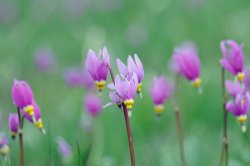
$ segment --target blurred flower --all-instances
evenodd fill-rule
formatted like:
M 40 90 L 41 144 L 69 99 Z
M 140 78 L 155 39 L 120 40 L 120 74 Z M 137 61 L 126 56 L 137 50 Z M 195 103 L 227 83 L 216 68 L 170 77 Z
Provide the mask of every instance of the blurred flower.
M 186 78 L 187 80 L 192 81 L 192 85 L 197 88 L 200 88 L 201 86 L 201 82 L 200 73 L 201 71 L 200 60 L 197 53 L 196 48 L 193 43 L 185 43 L 180 47 L 175 49 L 173 56 L 173 64 L 176 68 L 177 72 Z
M 244 71 L 244 78 L 243 82 L 245 87 L 245 90 L 249 90 L 250 86 L 250 68 L 246 68 Z
M 100 112 L 102 107 L 102 102 L 101 98 L 96 96 L 96 95 L 91 94 L 87 94 L 85 97 L 85 101 L 84 102 L 85 108 L 88 113 L 93 116 L 97 116 Z
M 223 57 L 220 61 L 221 64 L 223 68 L 224 68 L 228 71 L 235 76 L 236 76 L 239 81 L 243 81 L 244 77 L 243 69 L 244 65 L 243 44 L 239 45 L 235 42 L 232 40 L 225 40 L 227 41 L 222 41 L 220 45 L 223 56 Z
M 132 76 L 129 80 L 127 77 L 124 79 L 119 79 L 121 78 L 117 75 L 115 79 L 115 83 L 114 87 L 116 91 L 118 96 L 122 99 L 126 107 L 130 112 L 134 104 L 134 99 L 137 91 L 138 85 L 138 79 L 136 74 L 134 72 Z
M 39 48 L 36 52 L 34 57 L 34 61 L 37 68 L 42 71 L 44 72 L 48 72 L 51 71 L 55 63 L 55 59 L 53 51 L 51 48 Z
M 107 76 L 108 74 L 110 61 L 108 52 L 106 48 L 105 47 L 101 50 L 100 51 L 98 57 L 94 51 L 90 49 L 87 54 L 86 65 L 86 67 L 92 77 L 95 82 L 96 86 L 97 86 L 99 91 L 102 91 L 106 83 Z M 103 60 L 100 59 L 100 56 L 102 56 Z
M 237 98 L 235 97 L 239 94 L 243 94 L 243 90 L 244 90 L 239 82 L 236 82 L 227 80 L 226 83 L 226 88 L 230 95 L 231 96 L 234 98 Z
M 90 89 L 95 85 L 93 80 L 90 74 L 87 70 L 84 69 L 84 70 L 71 69 L 65 72 L 65 76 L 64 77 L 68 85 L 72 87 L 80 86 L 84 86 L 86 89 Z
M 10 150 L 8 145 L 8 141 L 6 135 L 4 133 L 0 133 L 0 154 L 4 156 L 8 155 Z
M 63 161 L 65 164 L 70 162 L 72 159 L 73 155 L 71 146 L 67 143 L 65 139 L 59 136 L 58 136 L 56 140 L 56 141 L 58 145 L 58 150 L 63 159 Z
M 250 100 L 248 95 L 244 95 L 241 94 L 237 95 L 234 101 L 231 101 L 227 102 L 226 109 L 230 112 L 235 116 L 237 117 L 237 120 L 241 126 L 243 132 L 247 131 L 246 130 L 247 113 L 248 113 L 250 106 Z
M 22 110 L 31 116 L 33 116 L 34 112 L 34 108 L 32 104 L 33 98 L 33 94 L 32 90 L 29 85 L 26 81 L 22 81 L 14 80 L 14 83 L 12 87 L 12 99 L 14 103 L 19 109 L 24 109 Z
M 137 75 L 138 81 L 137 93 L 141 93 L 142 83 L 143 78 L 144 80 L 144 71 L 143 66 L 137 54 L 134 54 L 134 56 L 135 62 L 131 56 L 128 57 L 127 66 L 122 63 L 120 59 L 117 59 L 117 64 L 120 72 L 123 78 L 128 77 L 128 79 L 130 79 L 134 72 Z
M 17 113 L 10 113 L 9 116 L 9 126 L 11 133 L 12 138 L 15 139 L 17 132 L 18 134 L 19 126 L 19 117 Z
M 153 82 L 151 90 L 151 96 L 153 101 L 155 105 L 155 113 L 159 115 L 163 112 L 164 108 L 164 102 L 169 99 L 172 93 L 172 89 L 173 90 L 171 86 L 164 76 L 159 76 L 161 77 L 156 77 Z
M 19 11 L 18 13 L 18 9 L 15 3 L 9 0 L 3 0 L 1 1 L 0 2 L 0 23 L 9 24 L 13 23 L 17 18 Z

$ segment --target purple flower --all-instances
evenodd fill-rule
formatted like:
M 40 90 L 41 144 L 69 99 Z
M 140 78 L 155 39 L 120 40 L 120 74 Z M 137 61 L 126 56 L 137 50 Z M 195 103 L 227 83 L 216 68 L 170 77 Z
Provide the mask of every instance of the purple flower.
M 193 44 L 189 43 L 190 44 L 184 44 L 180 47 L 175 49 L 173 56 L 173 64 L 178 73 L 185 77 L 187 80 L 192 81 L 192 85 L 197 88 L 199 88 L 201 85 L 200 71 L 201 72 L 200 60 L 197 53 L 195 46 Z
M 226 83 L 226 88 L 230 96 L 233 96 L 231 97 L 236 98 L 237 95 L 239 94 L 243 94 L 244 90 L 239 82 L 236 82 L 227 80 Z
M 24 111 L 25 112 L 31 116 L 34 114 L 34 108 L 32 104 L 33 98 L 33 93 L 31 88 L 27 82 L 25 81 L 21 81 L 15 80 L 13 85 L 12 88 L 12 99 L 14 103 L 19 109 L 23 109 Z
M 53 53 L 52 49 L 48 48 L 40 48 L 40 50 L 39 48 L 35 54 L 34 61 L 37 68 L 42 71 L 47 72 L 51 71 L 54 65 L 55 61 L 54 53 Z
M 244 65 L 243 44 L 239 45 L 235 42 L 232 40 L 225 40 L 227 41 L 222 41 L 220 45 L 223 56 L 223 57 L 220 61 L 221 64 L 224 69 L 225 69 L 235 76 L 236 76 L 239 81 L 243 81 L 244 77 L 243 69 Z
M 138 83 L 138 79 L 136 74 L 134 72 L 132 76 L 129 80 L 127 77 L 124 79 L 119 79 L 121 78 L 117 75 L 115 79 L 115 83 L 114 87 L 117 93 L 117 94 L 123 101 L 126 106 L 127 109 L 130 110 L 132 109 L 134 103 L 134 99 L 137 91 Z
M 97 116 L 100 112 L 102 107 L 102 102 L 101 98 L 98 97 L 92 94 L 87 94 L 85 98 L 85 103 L 84 101 L 86 111 L 91 115 L 93 116 Z
M 9 126 L 11 133 L 12 138 L 15 139 L 17 132 L 18 134 L 19 126 L 19 117 L 17 113 L 10 113 L 9 116 Z
M 250 102 L 249 97 L 248 95 L 244 95 L 238 94 L 240 95 L 237 95 L 234 101 L 229 101 L 226 106 L 226 109 L 230 112 L 235 116 L 236 116 L 238 121 L 242 127 L 242 131 L 245 132 L 246 130 L 247 113 L 248 112 L 250 107 Z
M 250 86 L 250 68 L 246 68 L 244 71 L 244 78 L 243 82 L 245 87 L 245 90 L 249 90 Z
M 94 81 L 99 91 L 102 91 L 106 83 L 106 81 L 109 69 L 110 60 L 108 52 L 106 48 L 105 47 L 101 50 L 100 51 L 98 57 L 94 51 L 90 49 L 87 54 L 86 67 Z M 101 59 L 100 55 L 101 57 L 102 55 L 102 61 Z
M 138 84 L 139 82 L 137 89 L 137 93 L 140 93 L 141 91 L 142 85 L 142 81 L 144 78 L 144 71 L 142 63 L 139 58 L 137 54 L 134 54 L 134 61 L 133 58 L 130 56 L 129 55 L 127 62 L 127 67 L 126 65 L 122 63 L 120 59 L 117 59 L 117 65 L 120 72 L 123 78 L 128 77 L 130 77 L 134 74 L 132 73 L 136 73 L 136 74 L 138 78 Z
M 158 114 L 162 113 L 164 108 L 164 102 L 168 99 L 169 99 L 172 93 L 172 88 L 168 81 L 162 76 L 158 77 L 156 77 L 153 82 L 153 84 L 151 90 L 151 96 L 153 101 L 155 105 L 155 112 Z
M 9 150 L 8 141 L 6 135 L 4 133 L 0 133 L 0 154 L 6 156 L 9 152 L 10 148 Z
M 61 156 L 64 158 L 62 159 L 71 160 L 72 156 L 73 155 L 71 146 L 67 143 L 65 139 L 61 137 L 57 137 L 56 141 L 58 145 L 58 150 L 61 155 Z
M 69 86 L 74 87 L 79 86 L 83 86 L 88 89 L 90 89 L 94 86 L 94 82 L 88 71 L 84 70 L 71 69 L 69 70 L 65 73 L 65 77 L 64 75 L 66 81 Z

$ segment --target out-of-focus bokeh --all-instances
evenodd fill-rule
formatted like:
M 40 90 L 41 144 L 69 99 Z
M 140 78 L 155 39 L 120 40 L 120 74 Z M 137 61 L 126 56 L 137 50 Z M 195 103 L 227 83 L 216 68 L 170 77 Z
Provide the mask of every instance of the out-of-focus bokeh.
M 178 100 L 181 110 L 181 117 L 184 133 L 185 150 L 188 166 L 206 166 L 217 165 L 221 148 L 222 134 L 222 102 L 219 60 L 221 56 L 219 45 L 220 41 L 226 39 L 233 39 L 245 45 L 244 49 L 246 60 L 249 61 L 250 45 L 250 24 L 249 20 L 250 10 L 250 2 L 246 0 L 237 1 L 233 0 L 119 0 L 0 0 L 0 131 L 6 133 L 9 139 L 10 147 L 10 160 L 12 165 L 18 165 L 19 157 L 19 148 L 17 139 L 12 142 L 8 128 L 8 113 L 17 111 L 11 100 L 11 88 L 14 79 L 25 80 L 32 86 L 37 101 L 41 108 L 44 124 L 47 134 L 43 135 L 33 126 L 26 121 L 24 132 L 25 157 L 27 165 L 61 165 L 65 162 L 60 154 L 57 139 L 63 137 L 72 148 L 72 153 L 76 156 L 69 165 L 110 166 L 128 166 L 130 163 L 128 143 L 125 125 L 122 112 L 115 106 L 108 107 L 95 119 L 86 114 L 84 103 L 85 90 L 80 83 L 73 86 L 67 85 L 71 81 L 66 79 L 75 79 L 73 69 L 78 74 L 83 68 L 87 50 L 91 48 L 97 51 L 104 46 L 108 48 L 115 73 L 117 74 L 116 57 L 126 61 L 127 55 L 137 53 L 143 62 L 145 71 L 145 78 L 142 91 L 143 99 L 136 99 L 131 122 L 137 166 L 180 166 L 179 148 L 174 113 L 169 103 L 166 104 L 166 109 L 161 117 L 156 117 L 153 110 L 153 104 L 149 94 L 149 90 L 152 79 L 155 75 L 163 74 L 173 78 L 169 69 L 169 61 L 174 48 L 183 42 L 192 41 L 197 45 L 202 64 L 203 94 L 199 95 L 195 89 L 185 80 L 181 80 L 178 95 Z M 237 166 L 247 166 L 250 162 L 250 133 L 242 134 L 239 126 L 233 116 L 229 115 L 229 151 L 230 165 Z M 109 103 L 108 90 L 105 87 L 103 94 L 103 104 Z M 68 76 L 70 70 L 72 75 Z

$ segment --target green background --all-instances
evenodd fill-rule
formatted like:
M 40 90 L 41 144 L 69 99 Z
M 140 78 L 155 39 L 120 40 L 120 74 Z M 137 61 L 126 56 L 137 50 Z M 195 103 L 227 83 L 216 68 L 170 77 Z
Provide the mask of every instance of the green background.
M 83 0 L 31 0 L 15 1 L 1 0 L 0 7 L 7 1 L 12 3 L 7 15 L 14 17 L 0 22 L 0 131 L 6 132 L 10 140 L 10 133 L 8 129 L 8 113 L 16 111 L 11 99 L 11 88 L 14 78 L 28 81 L 33 89 L 36 99 L 42 110 L 42 116 L 47 133 L 44 137 L 38 130 L 29 123 L 25 123 L 24 136 L 26 165 L 62 165 L 55 140 L 56 136 L 63 136 L 72 147 L 75 154 L 75 160 L 70 165 L 78 165 L 80 158 L 77 152 L 77 142 L 78 140 L 81 156 L 81 164 L 93 166 L 110 166 L 114 165 L 125 166 L 130 165 L 129 151 L 125 125 L 122 112 L 115 106 L 105 109 L 97 118 L 92 121 L 92 128 L 86 127 L 86 123 L 91 123 L 91 118 L 86 116 L 83 104 L 85 90 L 81 88 L 69 88 L 63 79 L 64 71 L 73 66 L 83 66 L 86 56 L 87 50 L 91 48 L 97 51 L 105 45 L 109 50 L 115 74 L 117 70 L 115 63 L 117 57 L 126 62 L 127 55 L 137 53 L 143 62 L 145 71 L 145 79 L 143 83 L 143 97 L 141 101 L 137 96 L 131 122 L 136 160 L 137 166 L 180 166 L 179 149 L 174 113 L 169 102 L 166 104 L 165 111 L 160 118 L 155 116 L 151 99 L 149 93 L 152 77 L 163 74 L 173 79 L 168 66 L 174 48 L 184 41 L 192 41 L 197 44 L 202 65 L 203 94 L 199 95 L 187 80 L 181 79 L 178 95 L 178 101 L 181 111 L 181 118 L 184 132 L 185 152 L 188 165 L 193 166 L 206 166 L 217 165 L 221 148 L 222 138 L 222 104 L 220 68 L 219 60 L 221 56 L 219 45 L 221 40 L 232 39 L 245 45 L 244 50 L 246 62 L 250 51 L 250 24 L 249 20 L 250 10 L 250 2 L 246 0 L 150 0 Z M 242 134 L 235 118 L 230 113 L 228 126 L 230 166 L 247 166 L 250 162 L 250 136 L 249 132 Z M 37 49 L 44 46 L 53 49 L 56 59 L 56 64 L 52 73 L 42 73 L 35 67 L 33 57 Z M 12 165 L 18 165 L 19 159 L 18 141 L 9 140 L 11 149 L 10 158 Z M 109 102 L 107 89 L 105 87 L 103 97 L 105 103 Z M 84 120 L 85 127 L 81 127 L 81 120 Z M 234 79 L 228 73 L 228 78 Z M 76 3 L 75 8 L 71 3 Z

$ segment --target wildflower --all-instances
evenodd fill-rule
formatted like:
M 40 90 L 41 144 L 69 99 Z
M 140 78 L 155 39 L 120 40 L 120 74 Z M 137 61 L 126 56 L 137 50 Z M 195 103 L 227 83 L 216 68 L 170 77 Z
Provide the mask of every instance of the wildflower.
M 229 93 L 229 95 L 233 97 L 233 98 L 237 98 L 235 97 L 239 94 L 243 94 L 244 91 L 242 90 L 244 90 L 239 82 L 236 82 L 227 80 L 226 83 L 226 88 Z
M 171 97 L 172 92 L 172 88 L 168 81 L 162 76 L 158 77 L 156 77 L 153 82 L 151 90 L 151 96 L 153 101 L 155 105 L 155 112 L 158 116 L 159 115 L 163 112 L 164 108 L 164 105 L 165 101 Z
M 85 103 L 84 101 L 86 111 L 91 115 L 93 116 L 97 116 L 100 112 L 102 107 L 102 102 L 101 98 L 98 97 L 92 94 L 87 94 L 85 98 Z
M 236 77 L 239 81 L 243 81 L 244 77 L 243 69 L 244 67 L 244 60 L 243 49 L 243 45 L 238 45 L 235 41 L 231 40 L 225 40 L 227 41 L 222 41 L 220 45 L 223 56 L 223 57 L 220 61 L 221 64 L 223 68 L 224 68 Z
M 15 139 L 17 132 L 18 134 L 19 126 L 19 117 L 17 113 L 10 113 L 9 118 L 9 126 L 11 133 L 12 138 Z
M 137 93 L 140 94 L 141 92 L 142 86 L 142 82 L 144 78 L 144 71 L 142 63 L 139 58 L 137 54 L 134 54 L 134 61 L 133 58 L 130 56 L 129 55 L 127 62 L 127 67 L 126 65 L 122 63 L 120 59 L 117 59 L 117 64 L 120 72 L 123 78 L 127 77 L 131 77 L 134 72 L 136 74 L 138 78 L 138 82 Z
M 250 101 L 248 96 L 247 95 L 243 95 L 239 94 L 240 95 L 237 95 L 234 101 L 231 101 L 227 102 L 226 109 L 230 112 L 235 116 L 237 117 L 237 120 L 241 126 L 242 132 L 245 132 L 246 130 L 247 113 L 250 107 Z
M 8 141 L 6 135 L 4 133 L 0 133 L 0 154 L 4 156 L 7 156 L 8 155 L 10 150 L 8 145 Z
M 12 99 L 14 103 L 19 109 L 23 109 L 23 111 L 31 116 L 33 116 L 34 112 L 34 108 L 32 104 L 33 98 L 33 94 L 32 90 L 29 85 L 26 81 L 20 81 L 16 80 L 15 79 L 14 84 L 12 87 Z
M 134 99 L 137 91 L 138 83 L 138 79 L 136 74 L 134 72 L 132 76 L 129 80 L 128 78 L 122 79 L 117 75 L 115 79 L 115 84 L 114 86 L 118 96 L 120 97 L 128 110 L 131 111 L 132 108 L 134 104 Z
M 107 76 L 108 74 L 110 61 L 108 52 L 106 48 L 105 47 L 100 51 L 98 57 L 96 54 L 93 50 L 90 49 L 87 54 L 86 67 L 95 83 L 99 91 L 101 92 L 104 87 L 106 83 Z M 100 59 L 100 56 L 102 56 L 103 60 Z
M 58 150 L 62 157 L 63 157 L 63 161 L 65 164 L 70 162 L 72 159 L 73 155 L 71 146 L 68 144 L 64 138 L 58 136 L 56 140 L 56 141 L 58 145 Z
M 185 44 L 180 47 L 175 49 L 173 56 L 173 62 L 178 73 L 180 74 L 187 79 L 187 80 L 192 81 L 192 86 L 199 89 L 200 90 L 201 85 L 202 81 L 200 77 L 201 68 L 200 64 L 200 60 L 197 53 L 195 46 L 192 44 Z
M 249 90 L 250 86 L 250 68 L 246 68 L 244 71 L 244 78 L 243 82 L 244 84 L 245 90 Z
M 40 70 L 45 72 L 49 72 L 53 67 L 55 63 L 55 59 L 54 54 L 52 49 L 48 48 L 40 48 L 40 50 L 39 48 L 35 54 L 34 60 L 36 67 Z

